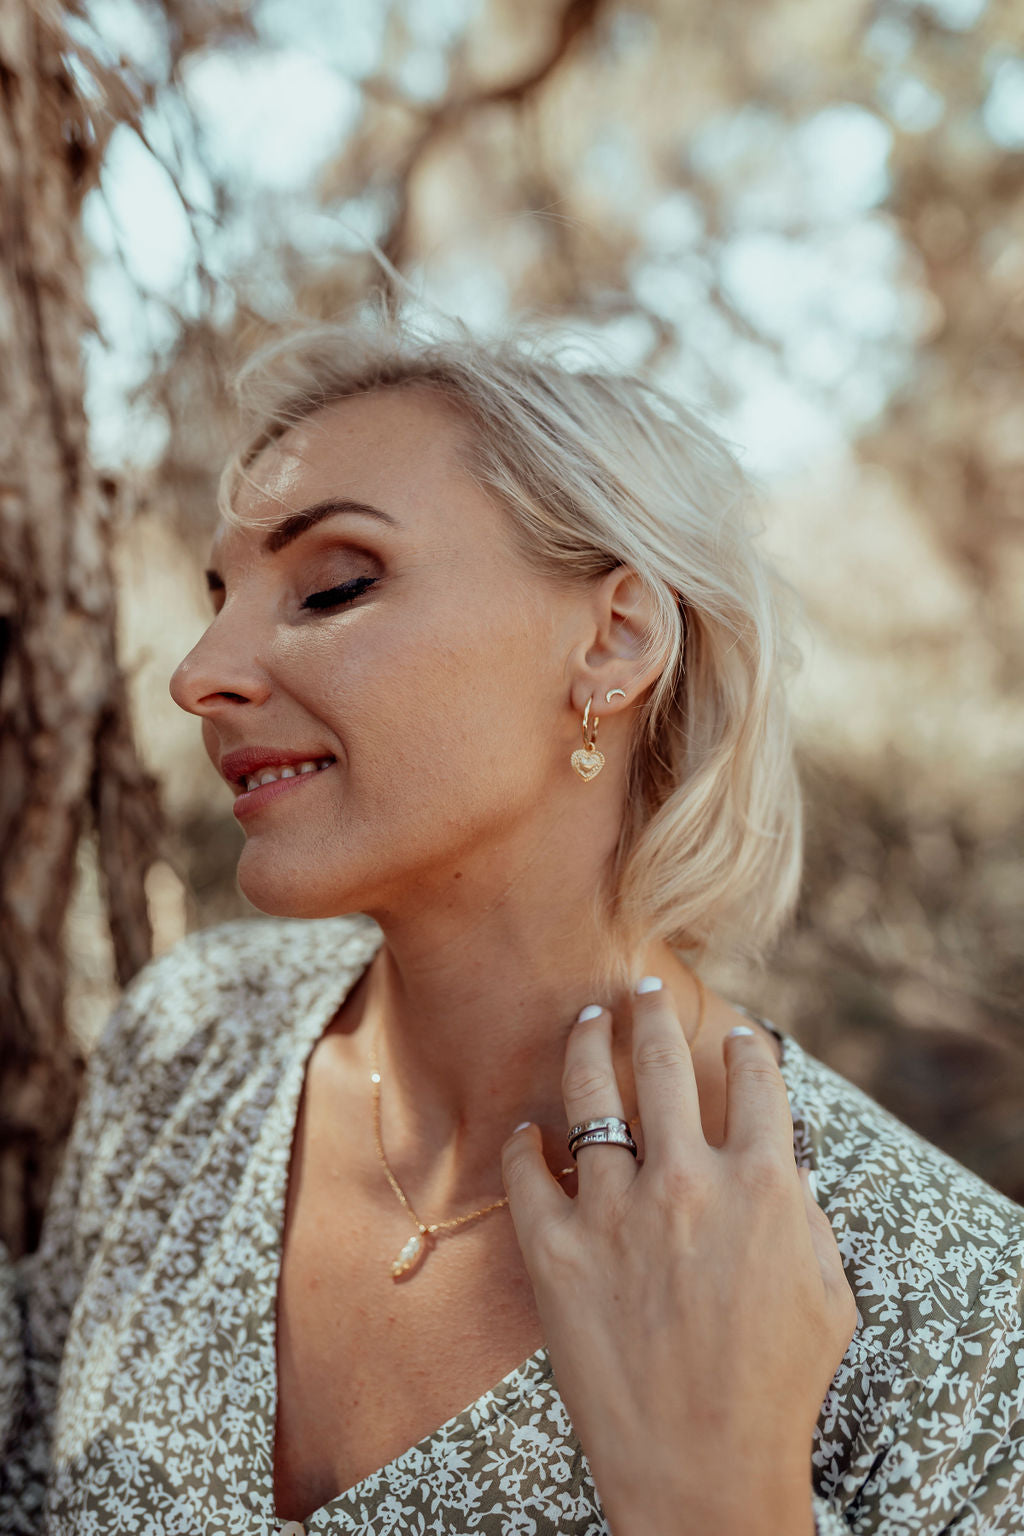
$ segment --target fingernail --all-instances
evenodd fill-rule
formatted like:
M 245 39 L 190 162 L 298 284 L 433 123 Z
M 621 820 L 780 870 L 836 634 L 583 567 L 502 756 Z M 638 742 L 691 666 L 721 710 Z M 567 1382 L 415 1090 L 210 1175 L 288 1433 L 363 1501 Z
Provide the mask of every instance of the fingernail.
M 817 1189 L 817 1183 L 815 1173 L 809 1170 L 807 1174 L 807 1181 L 813 1197 L 817 1201 L 818 1196 Z
M 744 1025 L 739 1025 L 731 1028 L 726 1037 L 730 1039 L 737 1037 L 750 1036 L 754 1035 L 754 1030 L 748 1026 Z
M 532 1122 L 528 1120 L 525 1120 L 514 1127 L 513 1135 L 529 1127 Z
M 587 1005 L 580 1011 L 576 1022 L 584 1022 L 600 1017 L 604 1010 L 600 1005 Z
M 662 979 L 656 976 L 644 976 L 636 983 L 635 990 L 638 995 L 660 991 L 663 987 Z

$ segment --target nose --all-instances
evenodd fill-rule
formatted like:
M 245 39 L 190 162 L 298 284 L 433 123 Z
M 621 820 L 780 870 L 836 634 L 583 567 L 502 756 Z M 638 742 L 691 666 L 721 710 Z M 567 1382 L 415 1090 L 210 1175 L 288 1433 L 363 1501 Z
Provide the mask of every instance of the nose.
M 269 678 L 257 658 L 254 644 L 245 642 L 245 636 L 224 622 L 226 616 L 223 611 L 213 622 L 200 640 L 178 665 L 170 680 L 169 691 L 178 707 L 203 718 L 214 718 L 227 712 L 265 702 L 271 692 Z

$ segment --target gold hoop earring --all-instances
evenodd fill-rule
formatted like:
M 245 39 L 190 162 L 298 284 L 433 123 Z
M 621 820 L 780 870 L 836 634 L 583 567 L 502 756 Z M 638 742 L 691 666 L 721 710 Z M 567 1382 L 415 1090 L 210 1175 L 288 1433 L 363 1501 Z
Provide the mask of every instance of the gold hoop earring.
M 594 700 L 592 695 L 583 711 L 582 726 L 583 747 L 575 750 L 571 756 L 572 767 L 584 781 L 590 781 L 602 770 L 606 757 L 596 748 L 596 739 L 599 717 L 595 715 L 591 725 L 590 718 L 590 710 Z

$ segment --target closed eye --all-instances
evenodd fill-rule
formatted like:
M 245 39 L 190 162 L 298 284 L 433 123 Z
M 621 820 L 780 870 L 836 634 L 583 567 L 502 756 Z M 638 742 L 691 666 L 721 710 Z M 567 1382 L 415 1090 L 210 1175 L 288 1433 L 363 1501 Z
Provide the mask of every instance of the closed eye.
M 303 609 L 327 609 L 339 606 L 352 601 L 374 585 L 378 578 L 363 576 L 323 591 L 312 594 L 305 598 L 301 605 Z

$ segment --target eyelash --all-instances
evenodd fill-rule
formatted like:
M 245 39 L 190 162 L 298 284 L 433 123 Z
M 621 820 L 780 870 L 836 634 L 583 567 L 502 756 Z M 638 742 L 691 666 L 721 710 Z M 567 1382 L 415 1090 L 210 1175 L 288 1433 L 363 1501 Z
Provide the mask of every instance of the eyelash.
M 360 577 L 335 587 L 309 595 L 301 604 L 303 609 L 320 610 L 341 606 L 352 601 L 375 584 L 377 578 L 369 577 Z

